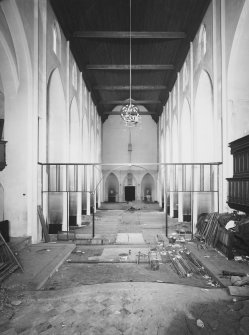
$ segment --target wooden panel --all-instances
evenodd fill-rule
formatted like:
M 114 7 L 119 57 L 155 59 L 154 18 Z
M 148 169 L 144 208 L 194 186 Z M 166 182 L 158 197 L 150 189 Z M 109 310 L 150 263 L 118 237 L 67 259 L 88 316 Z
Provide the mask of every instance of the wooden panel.
M 176 73 L 181 69 L 189 49 L 189 41 L 193 40 L 211 0 L 193 0 L 189 1 L 175 0 L 133 0 L 131 10 L 132 52 L 132 64 L 140 64 L 145 66 L 149 64 L 162 65 L 175 65 L 170 68 L 157 67 L 154 71 L 145 68 L 136 69 L 132 75 L 132 85 L 164 85 L 168 89 L 147 90 L 145 98 L 142 91 L 137 90 L 135 98 L 139 100 L 160 100 L 165 104 L 174 83 L 177 77 Z M 122 89 L 113 91 L 114 96 L 108 97 L 103 90 L 97 89 L 96 86 L 106 86 L 129 85 L 128 71 L 93 71 L 86 71 L 87 66 L 90 68 L 96 64 L 104 64 L 114 65 L 129 64 L 129 41 L 130 13 L 129 1 L 119 0 L 86 0 L 82 1 L 50 0 L 51 5 L 67 39 L 71 39 L 70 47 L 85 81 L 94 99 L 95 103 L 100 100 L 122 100 Z M 153 110 L 160 114 L 162 110 L 162 105 L 155 105 Z M 102 113 L 104 107 L 98 105 L 98 113 Z M 78 38 L 72 38 L 73 35 Z
M 104 105 L 123 105 L 129 103 L 126 101 L 118 100 L 115 100 L 111 101 L 100 101 L 99 104 Z M 147 104 L 162 104 L 162 102 L 161 101 L 149 100 L 135 100 L 137 101 L 132 101 L 132 103 L 136 105 L 138 104 L 142 105 Z
M 140 112 L 139 110 L 139 115 L 143 116 L 144 114 L 144 116 L 153 115 L 157 113 L 155 112 L 150 112 L 152 111 L 144 112 Z M 108 112 L 104 112 L 103 115 L 110 115 L 108 116 L 115 115 L 119 115 L 120 117 L 120 112 L 115 112 L 112 111 Z
M 44 236 L 45 241 L 47 244 L 50 240 L 49 233 L 48 235 L 47 227 L 43 214 L 42 207 L 38 205 L 37 208 L 38 215 L 41 223 L 42 229 Z
M 230 295 L 235 296 L 249 297 L 249 287 L 240 287 L 232 286 L 228 286 L 229 291 Z
M 161 65 L 149 64 L 133 64 L 132 63 L 131 68 L 132 71 L 136 70 L 154 70 L 159 71 L 170 70 L 174 70 L 174 65 L 170 64 Z M 86 68 L 88 70 L 130 70 L 130 65 L 128 64 L 121 65 L 119 64 L 107 65 L 109 64 L 103 64 L 99 65 L 97 64 L 95 65 L 87 65 Z
M 120 91 L 125 91 L 130 90 L 130 86 L 126 85 L 104 85 L 98 85 L 100 86 L 95 86 L 94 89 L 97 90 Z M 167 87 L 164 85 L 135 85 L 137 86 L 132 85 L 131 90 L 145 91 L 150 90 L 148 91 L 166 90 Z
M 131 37 L 133 39 L 181 39 L 186 38 L 186 34 L 183 32 L 159 32 L 161 31 L 156 32 L 142 31 L 137 32 L 133 31 L 131 33 L 128 31 L 75 31 L 72 36 L 75 38 L 112 38 L 110 39 L 116 38 L 120 39 L 123 38 L 127 39 Z

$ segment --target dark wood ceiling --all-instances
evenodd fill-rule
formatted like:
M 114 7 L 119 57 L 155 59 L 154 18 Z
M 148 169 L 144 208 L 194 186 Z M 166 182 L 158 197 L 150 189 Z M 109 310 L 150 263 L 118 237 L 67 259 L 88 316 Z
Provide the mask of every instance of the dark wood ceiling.
M 129 40 L 130 28 L 130 0 L 49 0 L 66 37 L 70 42 L 70 47 L 79 68 L 82 73 L 87 86 L 91 93 L 92 98 L 103 121 L 113 109 L 117 105 L 123 104 L 129 97 L 129 90 L 130 78 L 129 74 L 130 54 Z M 177 77 L 177 73 L 181 68 L 189 49 L 189 42 L 193 40 L 211 0 L 131 0 L 131 25 L 132 37 L 131 41 L 132 85 L 132 99 L 138 104 L 144 105 L 156 122 L 157 121 Z

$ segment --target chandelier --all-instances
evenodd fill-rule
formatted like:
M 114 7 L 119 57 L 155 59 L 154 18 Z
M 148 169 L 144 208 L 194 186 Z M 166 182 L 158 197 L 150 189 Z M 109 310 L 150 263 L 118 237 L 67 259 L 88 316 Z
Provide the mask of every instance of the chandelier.
M 129 94 L 129 104 L 124 105 L 121 110 L 121 117 L 127 127 L 133 127 L 137 125 L 140 121 L 141 120 L 141 116 L 139 115 L 139 111 L 138 107 L 131 102 L 131 89 L 132 85 L 131 68 L 131 0 L 130 1 L 130 33 L 129 37 L 130 53 L 129 75 L 130 80 Z

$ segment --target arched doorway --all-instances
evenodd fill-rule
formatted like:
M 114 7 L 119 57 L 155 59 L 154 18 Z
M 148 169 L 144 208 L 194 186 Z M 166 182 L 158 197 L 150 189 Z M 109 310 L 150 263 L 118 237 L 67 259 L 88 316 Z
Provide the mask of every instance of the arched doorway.
M 57 68 L 52 73 L 49 79 L 47 91 L 48 106 L 47 137 L 48 148 L 47 154 L 49 163 L 62 163 L 66 161 L 66 143 L 66 105 L 63 86 L 59 71 Z M 66 230 L 67 220 L 67 215 L 66 211 L 67 207 L 66 203 L 65 194 L 61 192 L 54 193 L 50 192 L 48 196 L 48 220 L 49 224 L 63 224 L 63 229 Z M 56 166 L 50 166 L 49 177 L 50 189 L 55 190 L 58 180 L 56 177 Z M 60 172 L 60 185 L 65 184 L 64 170 Z
M 213 89 L 211 80 L 208 73 L 203 70 L 200 75 L 196 93 L 194 120 L 194 127 L 195 131 L 194 136 L 194 161 L 198 163 L 206 163 L 215 161 L 214 148 L 214 134 L 215 122 L 213 112 Z M 202 213 L 208 213 L 216 210 L 215 201 L 216 201 L 214 193 L 207 193 L 195 192 L 193 196 L 193 223 L 194 231 L 198 215 Z M 194 181 L 195 189 L 199 190 L 202 184 L 204 189 L 208 189 L 210 181 L 210 169 L 206 166 L 202 172 L 200 166 L 196 166 L 194 172 Z
M 178 121 L 176 115 L 174 115 L 172 125 L 171 141 L 172 140 L 171 144 L 171 148 L 172 162 L 174 163 L 178 163 L 179 161 L 179 151 L 178 130 Z M 171 192 L 170 195 L 170 215 L 175 218 L 178 218 L 178 192 Z M 178 171 L 172 167 L 171 172 L 170 181 L 171 185 L 170 189 L 173 190 L 173 189 L 177 189 L 177 185 L 174 184 L 178 182 Z
M 180 127 L 181 131 L 180 138 L 180 147 L 181 163 L 190 163 L 192 160 L 192 152 L 191 147 L 192 149 L 191 126 L 191 115 L 190 106 L 187 98 L 185 98 L 183 104 L 181 115 L 181 120 Z M 191 194 L 188 192 L 179 193 L 179 221 L 191 221 Z M 183 167 L 184 171 L 181 171 L 181 179 L 180 181 L 181 185 L 185 185 L 186 189 L 190 189 L 190 185 L 191 181 L 190 177 L 191 175 L 191 166 L 187 165 Z
M 82 122 L 82 154 L 83 162 L 85 162 L 85 163 L 90 161 L 90 156 L 89 139 L 88 124 L 87 126 L 88 121 L 86 115 L 86 113 L 83 117 Z M 87 177 L 89 169 L 88 167 L 84 167 L 82 178 L 82 188 L 84 191 L 82 194 L 82 214 L 87 214 L 88 211 L 90 214 L 90 202 L 87 206 L 87 200 L 89 197 L 89 202 L 90 200 L 89 195 L 90 194 L 86 192 L 89 187 L 90 190 L 90 185 L 88 185 L 89 182 Z
M 214 158 L 214 142 L 213 135 L 214 131 L 213 102 L 213 89 L 210 77 L 206 71 L 202 71 L 200 77 L 196 93 L 195 108 L 195 128 L 194 153 L 194 157 L 196 162 L 211 162 Z
M 161 201 L 158 203 L 163 207 L 164 207 L 164 203 L 165 199 L 164 200 L 165 182 L 165 168 L 162 164 L 160 167 L 160 181 L 159 188 L 160 186 L 159 193 L 160 191 L 159 197 L 160 195 Z M 165 133 L 162 129 L 161 133 L 160 146 L 160 159 L 161 163 L 165 163 Z M 142 196 L 144 196 L 144 193 L 141 193 Z
M 171 161 L 171 151 L 170 134 L 170 130 L 168 125 L 166 128 L 166 146 L 165 144 L 166 150 L 165 156 L 166 158 L 166 163 L 170 163 Z M 167 198 L 165 200 L 167 205 L 166 212 L 169 216 L 170 212 L 170 195 L 169 192 L 166 196 Z M 170 183 L 170 176 L 167 172 L 167 176 L 166 185 Z
M 126 176 L 124 180 L 124 197 L 126 202 L 137 200 L 137 182 L 134 175 L 131 171 L 128 171 Z
M 141 184 L 141 190 L 142 200 L 146 202 L 152 202 L 154 199 L 155 195 L 155 183 L 153 178 L 150 173 L 147 173 L 143 178 Z
M 77 192 L 72 192 L 80 188 L 81 182 L 81 171 L 79 168 L 75 170 L 74 166 L 69 167 L 69 172 L 70 190 L 72 191 L 69 195 L 69 225 L 74 226 L 81 223 L 81 193 Z M 79 115 L 77 103 L 75 96 L 71 102 L 69 120 L 70 124 L 69 131 L 69 157 L 71 163 L 75 163 L 80 162 L 80 151 L 81 145 L 80 134 L 80 130 Z M 77 171 L 77 177 L 75 174 Z
M 119 182 L 117 177 L 114 173 L 110 173 L 106 180 L 106 188 L 105 186 L 106 192 L 106 198 L 108 202 L 118 202 L 119 200 Z
M 34 244 L 39 240 L 37 222 L 37 147 L 37 130 L 34 126 L 36 119 L 36 115 L 37 111 L 32 102 L 33 79 L 32 74 L 33 69 L 27 37 L 24 25 L 16 1 L 5 1 L 0 4 L 1 10 L 0 31 L 0 73 L 4 96 L 4 135 L 8 142 L 7 166 L 4 172 L 1 176 L 1 182 L 4 187 L 5 206 L 4 209 L 5 216 L 11 223 L 11 236 L 18 236 L 31 235 Z M 28 197 L 20 196 L 20 194 L 29 195 Z
M 58 163 L 66 161 L 66 105 L 64 91 L 60 75 L 58 69 L 55 69 L 52 73 L 49 80 L 48 85 L 48 141 L 48 163 L 56 162 Z

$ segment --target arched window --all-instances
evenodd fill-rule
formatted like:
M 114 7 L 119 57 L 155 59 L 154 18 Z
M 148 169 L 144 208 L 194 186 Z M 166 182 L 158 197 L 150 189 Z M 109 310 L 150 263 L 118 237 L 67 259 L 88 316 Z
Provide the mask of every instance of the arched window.
M 77 74 L 76 63 L 74 62 L 72 69 L 72 83 L 73 87 L 77 90 Z
M 87 108 L 87 88 L 85 84 L 84 85 L 84 104 L 86 110 Z
M 185 61 L 183 68 L 183 89 L 184 91 L 188 83 L 189 79 L 189 74 L 186 62 Z
M 59 26 L 57 22 L 54 22 L 52 27 L 53 45 L 53 51 L 57 56 L 60 61 L 60 57 L 61 53 L 60 51 L 61 45 L 61 37 L 60 30 Z
M 205 24 L 202 24 L 199 31 L 198 48 L 198 64 L 201 61 L 206 53 L 207 47 L 207 42 L 206 29 L 204 25 Z
M 176 90 L 174 86 L 173 91 L 173 108 L 175 108 L 176 104 Z

